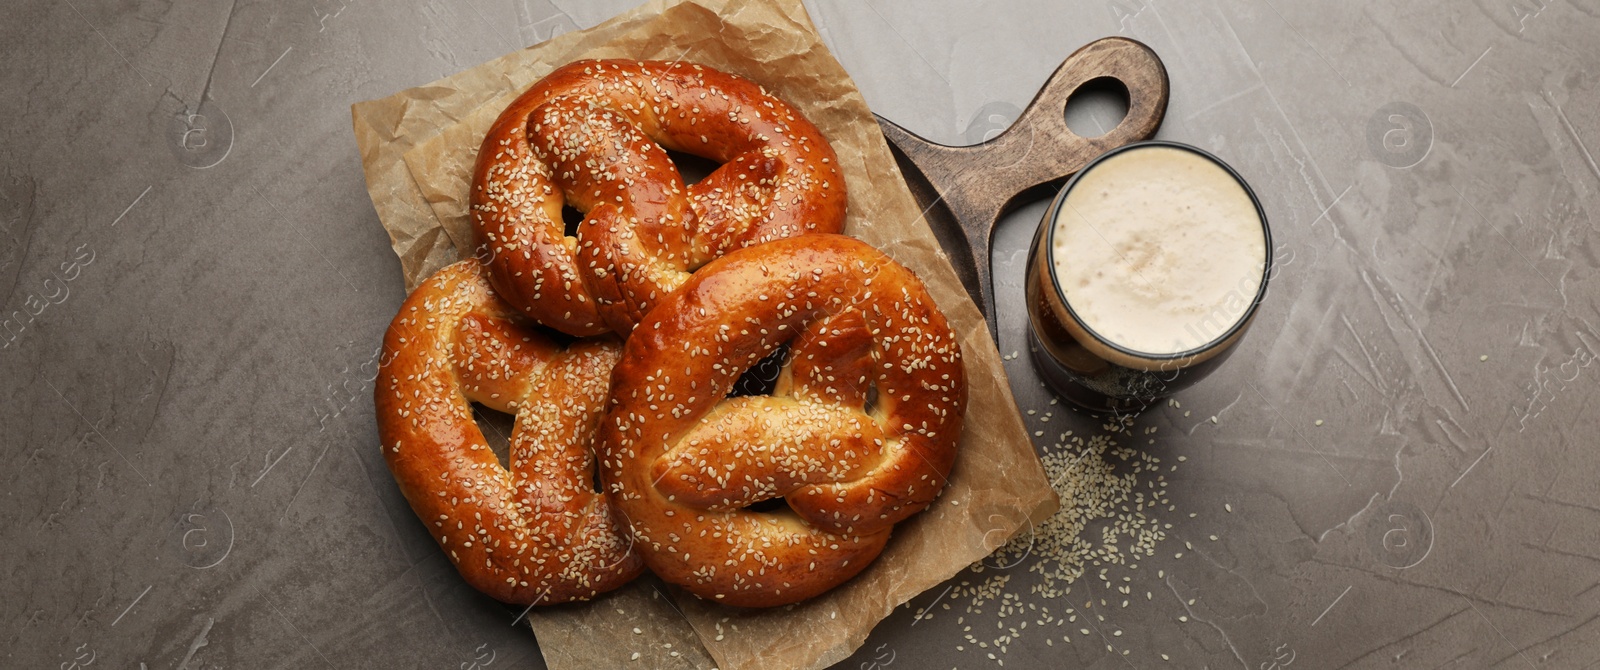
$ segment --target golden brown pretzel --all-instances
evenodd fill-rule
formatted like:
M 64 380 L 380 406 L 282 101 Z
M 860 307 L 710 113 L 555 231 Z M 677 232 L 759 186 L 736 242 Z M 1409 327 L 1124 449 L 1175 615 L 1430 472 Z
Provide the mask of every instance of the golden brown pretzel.
M 592 440 L 609 391 L 609 376 L 621 348 L 612 340 L 580 341 L 564 348 L 521 321 L 517 311 L 494 295 L 476 260 L 464 260 L 440 270 L 410 294 L 387 332 L 374 397 L 383 454 L 405 497 L 469 584 L 502 602 L 547 604 L 586 599 L 630 581 L 642 568 L 624 528 L 616 525 L 609 497 L 594 490 Z M 469 400 L 517 416 L 510 444 L 510 470 L 502 466 L 474 421 Z
M 732 249 L 811 232 L 840 232 L 845 218 L 846 192 L 835 154 L 818 129 L 791 106 L 747 80 L 692 63 L 588 59 L 560 67 L 512 102 L 489 130 L 477 157 L 470 197 L 475 244 L 500 295 L 540 323 L 576 336 L 629 331 L 655 303 L 687 279 L 687 272 Z M 687 187 L 663 147 L 724 163 L 701 182 Z M 564 202 L 586 214 L 574 237 L 566 237 L 561 210 Z
M 806 599 L 850 578 L 879 555 L 895 523 L 927 507 L 943 488 L 956 454 L 966 395 L 960 348 L 954 334 L 919 280 L 907 269 L 859 240 L 839 235 L 808 235 L 735 251 L 707 265 L 649 314 L 628 339 L 613 378 L 615 392 L 600 431 L 601 477 L 633 531 L 636 547 L 654 573 L 702 597 L 737 606 L 774 606 Z M 787 341 L 792 346 L 773 395 L 725 398 L 740 374 Z M 780 495 L 789 508 L 766 514 L 742 508 Z

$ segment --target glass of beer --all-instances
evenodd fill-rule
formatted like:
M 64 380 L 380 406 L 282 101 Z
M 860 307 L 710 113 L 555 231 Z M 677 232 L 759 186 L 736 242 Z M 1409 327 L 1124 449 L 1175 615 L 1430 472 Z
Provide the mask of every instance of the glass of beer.
M 1266 291 L 1271 268 L 1271 235 L 1265 214 L 1251 189 L 1231 167 L 1206 151 L 1180 143 L 1151 140 L 1114 149 L 1093 160 L 1067 182 L 1046 213 L 1030 250 L 1025 283 L 1030 325 L 1030 348 L 1036 367 L 1049 385 L 1080 407 L 1103 413 L 1137 412 L 1205 377 L 1225 359 L 1246 331 Z

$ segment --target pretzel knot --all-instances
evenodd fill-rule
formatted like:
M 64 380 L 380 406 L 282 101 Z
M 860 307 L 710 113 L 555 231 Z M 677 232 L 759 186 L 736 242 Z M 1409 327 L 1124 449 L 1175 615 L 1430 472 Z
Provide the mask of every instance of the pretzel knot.
M 504 602 L 527 604 L 583 600 L 626 583 L 643 567 L 624 528 L 616 525 L 609 497 L 594 491 L 592 442 L 610 389 L 609 376 L 621 350 L 613 340 L 580 341 L 564 347 L 534 329 L 494 294 L 476 261 L 467 260 L 442 269 L 410 294 L 386 334 L 374 402 L 384 456 L 406 499 L 466 580 L 479 590 Z M 517 416 L 509 447 L 509 470 L 499 462 L 473 418 L 470 401 Z
M 555 70 L 510 104 L 489 130 L 477 157 L 470 197 L 475 242 L 496 289 L 507 301 L 541 324 L 580 337 L 614 331 L 626 335 L 653 306 L 687 279 L 689 272 L 730 250 L 811 232 L 840 232 L 844 221 L 847 197 L 835 154 L 817 128 L 792 107 L 747 80 L 693 63 L 578 61 Z M 663 147 L 723 163 L 711 175 L 688 187 Z M 585 215 L 572 237 L 564 231 L 562 204 L 569 204 Z
M 638 550 L 654 573 L 704 598 L 736 606 L 773 606 L 804 600 L 849 579 L 880 554 L 894 524 L 927 507 L 941 491 L 956 455 L 966 394 L 960 348 L 953 332 L 920 281 L 907 269 L 859 240 L 839 235 L 809 235 L 732 252 L 706 266 L 647 317 L 629 338 L 612 379 L 617 390 L 600 429 L 601 478 L 631 526 Z M 742 373 L 785 343 L 791 347 L 771 396 L 726 397 Z M 782 496 L 788 507 L 760 513 L 745 507 Z

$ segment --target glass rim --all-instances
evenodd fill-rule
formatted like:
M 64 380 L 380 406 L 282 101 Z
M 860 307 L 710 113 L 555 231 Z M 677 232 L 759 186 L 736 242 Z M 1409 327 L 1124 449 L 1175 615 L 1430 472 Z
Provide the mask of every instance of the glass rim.
M 1046 258 L 1053 291 L 1073 321 L 1099 343 L 1129 357 L 1154 361 L 1173 361 L 1186 359 L 1202 355 L 1234 337 L 1250 322 L 1265 296 L 1273 266 L 1273 250 L 1271 230 L 1266 214 L 1253 189 L 1237 170 L 1217 156 L 1192 145 L 1168 140 L 1145 140 L 1110 149 L 1091 160 L 1069 179 L 1052 201 L 1040 225 L 1047 225 L 1042 256 Z M 1225 170 L 1245 191 L 1256 211 L 1264 238 L 1264 254 L 1260 281 L 1251 303 L 1237 319 L 1220 335 L 1192 349 L 1173 353 L 1159 354 L 1135 350 L 1114 342 L 1100 334 L 1078 315 L 1061 286 L 1053 257 L 1054 239 L 1057 228 L 1054 224 L 1062 204 L 1082 176 L 1107 159 L 1124 152 L 1151 147 L 1166 147 L 1199 155 Z

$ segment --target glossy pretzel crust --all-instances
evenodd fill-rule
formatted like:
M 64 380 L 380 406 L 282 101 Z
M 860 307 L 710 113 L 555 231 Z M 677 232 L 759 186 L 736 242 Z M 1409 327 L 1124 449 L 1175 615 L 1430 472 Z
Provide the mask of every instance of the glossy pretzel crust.
M 808 235 L 735 251 L 707 265 L 650 313 L 628 339 L 613 378 L 615 391 L 600 430 L 601 475 L 651 571 L 701 597 L 736 606 L 776 606 L 807 599 L 849 579 L 880 554 L 894 524 L 929 506 L 942 489 L 955 458 L 965 403 L 964 369 L 956 337 L 919 280 L 907 269 L 861 241 L 838 235 Z M 772 396 L 726 398 L 739 375 L 785 342 L 792 347 Z M 745 510 L 749 504 L 782 495 L 788 508 L 768 513 Z
M 688 278 L 687 273 L 730 250 L 811 232 L 840 232 L 845 218 L 846 192 L 835 154 L 819 130 L 792 107 L 746 79 L 688 62 L 585 60 L 558 68 L 510 104 L 490 129 L 479 151 L 471 187 L 470 201 L 476 256 L 488 266 L 494 287 L 509 302 L 540 323 L 575 336 L 628 332 L 657 303 Z M 663 147 L 699 156 L 724 164 L 707 178 L 687 188 Z M 573 237 L 566 237 L 561 211 L 567 203 L 586 215 Z
M 621 348 L 612 340 L 588 340 L 563 347 L 522 320 L 515 310 L 494 295 L 476 260 L 464 260 L 440 270 L 408 296 L 386 334 L 375 392 L 375 408 L 383 454 L 403 494 L 443 551 L 470 585 L 501 601 L 519 604 L 550 604 L 587 599 L 630 581 L 643 568 L 624 527 L 615 522 L 609 497 L 594 491 L 592 442 L 610 387 L 610 373 Z M 469 400 L 516 416 L 507 471 L 491 450 L 473 418 Z

